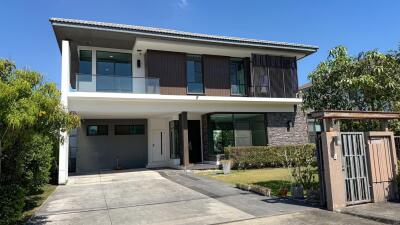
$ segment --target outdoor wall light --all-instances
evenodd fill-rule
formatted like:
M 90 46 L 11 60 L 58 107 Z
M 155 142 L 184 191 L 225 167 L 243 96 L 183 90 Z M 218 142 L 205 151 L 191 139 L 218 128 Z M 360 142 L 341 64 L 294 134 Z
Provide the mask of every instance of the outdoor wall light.
M 141 66 L 141 62 L 139 58 L 137 61 L 137 68 L 140 68 Z
M 340 136 L 334 136 L 333 138 L 335 145 L 341 145 L 341 140 Z

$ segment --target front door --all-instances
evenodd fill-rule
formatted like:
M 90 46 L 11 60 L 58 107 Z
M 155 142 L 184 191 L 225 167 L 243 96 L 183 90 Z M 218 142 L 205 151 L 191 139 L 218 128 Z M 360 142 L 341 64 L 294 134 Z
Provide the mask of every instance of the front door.
M 189 120 L 188 123 L 188 130 L 189 150 L 189 159 L 190 163 L 194 163 L 203 161 L 202 160 L 201 155 L 201 145 L 200 126 L 200 120 Z
M 163 130 L 152 130 L 152 161 L 162 161 L 166 159 L 166 147 L 165 143 L 166 138 L 165 131 Z

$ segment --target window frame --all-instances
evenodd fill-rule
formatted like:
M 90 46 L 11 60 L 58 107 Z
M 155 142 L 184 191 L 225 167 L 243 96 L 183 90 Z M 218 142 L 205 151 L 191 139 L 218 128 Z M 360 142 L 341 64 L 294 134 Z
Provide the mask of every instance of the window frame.
M 86 126 L 86 136 L 108 136 L 109 134 L 109 126 L 105 124 L 89 124 L 87 125 Z M 89 126 L 90 127 L 92 126 L 98 126 L 96 127 L 102 126 L 106 127 L 106 133 L 99 134 L 99 132 L 98 134 L 99 130 L 98 128 L 96 134 L 90 134 L 89 130 Z
M 117 136 L 128 136 L 145 135 L 146 133 L 146 128 L 144 124 L 117 124 L 115 125 L 114 126 L 114 135 Z M 125 134 L 121 133 L 117 133 L 117 126 L 122 127 L 128 127 L 128 133 Z M 134 133 L 133 131 L 135 126 L 142 126 L 143 128 L 143 133 Z M 130 128 L 131 126 L 132 128 L 132 129 Z
M 230 58 L 229 61 L 229 72 L 230 88 L 230 92 L 231 96 L 247 96 L 247 89 L 246 91 L 247 83 L 245 67 L 245 62 L 244 58 Z M 235 63 L 236 64 L 238 64 L 239 60 L 242 66 L 243 72 L 243 77 L 244 83 L 242 84 L 233 84 L 232 76 L 231 71 L 231 65 Z M 244 87 L 244 92 L 242 93 L 233 93 L 232 90 L 232 85 L 243 85 Z M 237 77 L 238 74 L 236 70 L 236 81 L 238 80 Z
M 205 91 L 204 78 L 204 68 L 203 57 L 202 55 L 194 54 L 186 54 L 185 65 L 186 69 L 185 74 L 186 72 L 186 91 L 187 95 L 204 95 Z M 201 68 L 201 76 L 202 92 L 191 92 L 189 91 L 188 70 L 188 60 L 190 57 L 197 58 L 195 57 L 200 58 Z M 196 71 L 193 72 L 196 73 Z M 193 83 L 192 81 L 191 83 Z

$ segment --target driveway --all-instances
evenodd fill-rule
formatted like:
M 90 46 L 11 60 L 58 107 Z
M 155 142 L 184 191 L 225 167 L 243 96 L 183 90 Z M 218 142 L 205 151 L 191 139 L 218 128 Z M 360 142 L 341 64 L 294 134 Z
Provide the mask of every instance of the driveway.
M 264 197 L 239 190 L 229 185 L 213 181 L 180 171 L 166 170 L 157 171 L 147 170 L 132 170 L 128 171 L 70 177 L 69 183 L 64 186 L 59 186 L 53 194 L 39 210 L 34 219 L 30 220 L 30 224 L 57 224 L 61 225 L 70 224 L 78 225 L 83 224 L 87 225 L 94 224 L 112 224 L 116 225 L 129 224 L 218 224 L 222 223 L 251 224 L 261 220 L 265 223 L 269 220 L 278 218 L 282 224 L 282 213 L 286 215 L 283 219 L 306 218 L 308 214 L 322 211 L 321 210 L 299 205 L 288 201 Z M 343 216 L 353 218 L 352 216 L 333 213 L 335 218 Z M 357 218 L 357 223 L 362 224 L 363 219 Z

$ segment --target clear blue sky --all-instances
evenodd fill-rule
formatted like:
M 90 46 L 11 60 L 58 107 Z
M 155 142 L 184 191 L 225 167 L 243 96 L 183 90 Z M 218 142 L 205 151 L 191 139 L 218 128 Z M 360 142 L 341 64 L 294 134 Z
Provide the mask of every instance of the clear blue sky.
M 18 66 L 25 66 L 43 73 L 48 81 L 60 82 L 60 65 L 61 57 L 48 18 L 53 17 L 59 17 L 159 27 L 194 32 L 280 41 L 293 42 L 316 45 L 320 47 L 317 53 L 299 61 L 299 74 L 300 84 L 307 82 L 307 76 L 316 66 L 321 61 L 326 59 L 329 49 L 338 45 L 344 45 L 348 47 L 350 53 L 355 54 L 361 51 L 376 49 L 383 51 L 398 48 L 400 41 L 400 0 L 382 1 L 356 0 L 352 1 L 346 0 L 325 1 L 309 0 L 277 0 L 273 1 L 263 0 L 150 0 L 124 0 L 50 0 L 46 1 L 42 0 L 2 0 L 0 18 L 0 57 L 5 57 L 16 61 Z

